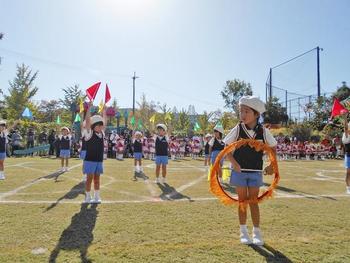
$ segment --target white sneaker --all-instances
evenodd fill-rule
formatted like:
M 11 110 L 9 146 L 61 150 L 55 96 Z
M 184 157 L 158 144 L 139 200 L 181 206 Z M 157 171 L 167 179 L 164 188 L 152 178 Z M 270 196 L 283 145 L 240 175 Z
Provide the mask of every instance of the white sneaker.
M 346 193 L 349 194 L 350 194 L 350 187 L 347 187 L 347 189 Z M 0 179 L 1 179 L 1 178 L 0 177 Z
M 5 176 L 4 173 L 0 173 L 0 180 L 5 180 Z
M 265 245 L 264 244 L 264 242 L 262 237 L 261 232 L 259 228 L 253 228 L 253 244 L 259 246 Z
M 160 183 L 160 178 L 158 177 L 156 177 L 155 182 L 156 184 Z
M 68 172 L 68 167 L 65 167 L 64 170 L 66 172 Z
M 85 182 L 86 182 L 87 178 L 87 176 L 88 175 L 84 174 L 83 175 L 82 181 Z
M 240 242 L 243 244 L 247 245 L 252 244 L 252 242 L 249 236 L 248 230 L 247 228 L 243 229 L 241 227 L 240 234 Z
M 99 193 L 98 192 L 96 193 L 95 191 L 94 195 L 94 199 L 90 202 L 93 203 L 101 203 L 101 199 Z
M 60 172 L 65 172 L 65 167 L 62 167 L 60 170 Z
M 87 192 L 85 198 L 84 203 L 90 203 L 91 202 L 91 198 L 90 191 L 88 194 Z

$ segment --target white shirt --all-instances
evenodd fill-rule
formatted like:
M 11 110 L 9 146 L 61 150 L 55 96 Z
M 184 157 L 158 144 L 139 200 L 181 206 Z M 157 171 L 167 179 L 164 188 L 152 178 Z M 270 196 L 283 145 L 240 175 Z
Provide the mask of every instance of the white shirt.
M 349 144 L 350 142 L 350 135 L 349 133 L 347 139 L 344 132 L 343 134 L 342 139 L 343 144 Z
M 230 144 L 236 141 L 237 141 L 239 134 L 239 124 L 238 124 L 227 134 L 223 140 L 226 145 Z M 273 136 L 269 130 L 264 127 L 263 126 L 264 137 L 266 141 L 266 142 L 270 147 L 274 147 L 277 145 L 277 141 L 276 140 Z M 254 138 L 256 134 L 254 130 L 249 130 L 247 129 L 246 131 L 250 137 Z

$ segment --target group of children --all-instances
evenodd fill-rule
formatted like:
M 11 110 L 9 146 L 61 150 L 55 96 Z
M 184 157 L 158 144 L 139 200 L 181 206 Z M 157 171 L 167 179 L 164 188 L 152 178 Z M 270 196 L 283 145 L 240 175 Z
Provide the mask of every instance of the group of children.
M 270 174 L 274 172 L 271 164 L 263 169 L 263 151 L 257 151 L 249 145 L 245 145 L 224 157 L 230 162 L 232 169 L 230 179 L 230 184 L 235 186 L 239 202 L 244 204 L 244 209 L 238 206 L 238 215 L 240 227 L 240 243 L 260 245 L 264 244 L 260 228 L 260 215 L 259 206 L 257 201 L 260 187 L 263 186 L 263 174 Z M 258 121 L 260 116 L 265 110 L 265 105 L 259 98 L 252 96 L 244 96 L 239 101 L 239 111 L 240 121 L 224 138 L 224 129 L 220 126 L 215 126 L 213 135 L 207 134 L 204 139 L 205 165 L 213 164 L 225 146 L 242 139 L 249 139 L 263 142 L 276 151 L 277 142 L 270 132 Z M 104 132 L 106 120 L 105 110 L 102 116 L 98 115 L 91 116 L 88 108 L 82 127 L 82 141 L 80 157 L 83 161 L 83 174 L 86 175 L 85 198 L 85 203 L 101 203 L 100 192 L 100 176 L 103 172 L 103 163 L 106 145 Z M 154 137 L 145 139 L 141 132 L 135 132 L 132 141 L 134 156 L 135 172 L 139 173 L 143 171 L 142 164 L 142 158 L 145 153 L 145 140 L 149 143 L 153 138 L 156 169 L 155 183 L 165 183 L 167 174 L 168 154 L 170 147 L 170 153 L 177 154 L 172 148 L 179 147 L 176 143 L 176 139 L 167 137 L 167 128 L 165 124 L 156 125 L 157 133 Z M 69 155 L 70 138 L 68 127 L 62 127 L 60 138 L 60 152 L 62 172 L 67 171 Z M 347 191 L 350 195 L 350 140 L 348 123 L 345 116 L 343 141 L 346 153 L 345 158 Z M 5 121 L 0 121 L 0 179 L 4 179 L 3 164 L 5 157 L 6 133 L 6 125 Z M 249 205 L 253 227 L 251 239 L 247 226 L 247 209 Z M 94 187 L 94 197 L 91 196 L 91 187 L 93 181 Z M 194 139 L 198 145 L 202 141 Z M 221 166 L 224 160 L 220 160 Z M 222 175 L 219 171 L 219 179 Z M 117 142 L 119 137 L 115 136 Z

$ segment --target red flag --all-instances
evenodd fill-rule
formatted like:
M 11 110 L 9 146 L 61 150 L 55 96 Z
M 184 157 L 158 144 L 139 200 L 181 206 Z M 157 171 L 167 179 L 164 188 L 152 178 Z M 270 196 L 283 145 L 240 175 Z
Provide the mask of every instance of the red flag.
M 348 112 L 348 110 L 341 104 L 337 98 L 335 98 L 334 101 L 333 108 L 332 106 L 331 118 L 335 117 L 339 115 L 341 115 Z
M 95 98 L 101 84 L 101 82 L 98 82 L 87 89 L 86 92 L 87 95 L 91 102 L 92 101 L 95 99 Z
M 110 92 L 107 84 L 106 83 L 105 97 L 105 105 L 111 98 Z

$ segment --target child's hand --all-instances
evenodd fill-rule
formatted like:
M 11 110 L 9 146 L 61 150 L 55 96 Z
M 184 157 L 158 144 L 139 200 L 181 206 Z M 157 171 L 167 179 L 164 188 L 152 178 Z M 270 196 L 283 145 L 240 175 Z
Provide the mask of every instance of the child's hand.
M 265 175 L 272 175 L 274 171 L 273 172 L 273 168 L 272 165 L 268 165 L 270 166 L 265 167 L 264 172 Z
M 234 171 L 240 173 L 241 172 L 241 168 L 239 164 L 236 162 L 231 162 L 232 166 Z

